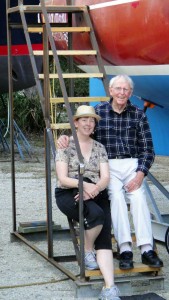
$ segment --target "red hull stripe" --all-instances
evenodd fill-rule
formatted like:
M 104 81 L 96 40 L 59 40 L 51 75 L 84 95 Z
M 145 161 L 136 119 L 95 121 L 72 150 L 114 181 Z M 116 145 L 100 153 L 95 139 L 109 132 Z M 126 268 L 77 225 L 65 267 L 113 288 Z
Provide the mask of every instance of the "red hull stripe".
M 27 55 L 29 54 L 27 45 L 13 45 L 12 48 L 12 55 L 17 56 L 23 55 Z M 6 45 L 4 46 L 0 46 L 0 56 L 6 56 L 8 52 L 7 46 Z M 41 50 L 43 49 L 43 45 L 41 44 L 33 44 L 32 46 L 33 50 Z

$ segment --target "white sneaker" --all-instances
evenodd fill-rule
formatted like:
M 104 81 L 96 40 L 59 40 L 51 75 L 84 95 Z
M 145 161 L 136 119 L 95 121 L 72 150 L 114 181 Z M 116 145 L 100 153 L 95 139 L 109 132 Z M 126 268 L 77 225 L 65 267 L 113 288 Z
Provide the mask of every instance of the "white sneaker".
M 118 288 L 116 287 L 118 286 L 113 285 L 112 287 L 108 288 L 103 287 L 103 288 L 100 294 L 98 299 L 101 300 L 120 300 L 119 296 L 120 294 L 120 292 Z
M 99 269 L 99 267 L 97 263 L 95 254 L 92 250 L 91 252 L 85 252 L 85 268 L 89 270 L 92 270 Z

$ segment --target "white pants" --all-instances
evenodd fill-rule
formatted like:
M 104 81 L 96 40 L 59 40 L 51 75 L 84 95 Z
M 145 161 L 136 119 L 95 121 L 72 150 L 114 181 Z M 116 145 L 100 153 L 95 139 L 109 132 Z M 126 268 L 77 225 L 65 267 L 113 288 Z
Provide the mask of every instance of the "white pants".
M 127 242 L 132 243 L 130 225 L 128 216 L 128 212 L 126 200 L 130 203 L 130 210 L 132 215 L 136 238 L 137 244 L 138 247 L 142 245 L 150 244 L 153 248 L 153 239 L 150 214 L 147 204 L 146 199 L 146 194 L 143 182 L 140 188 L 130 193 L 126 192 L 123 187 L 126 184 L 133 178 L 136 176 L 136 171 L 138 163 L 138 159 L 134 158 L 128 158 L 126 159 L 109 159 L 110 175 L 110 182 L 108 187 L 109 197 L 111 204 L 111 212 L 114 234 L 119 246 L 122 244 Z

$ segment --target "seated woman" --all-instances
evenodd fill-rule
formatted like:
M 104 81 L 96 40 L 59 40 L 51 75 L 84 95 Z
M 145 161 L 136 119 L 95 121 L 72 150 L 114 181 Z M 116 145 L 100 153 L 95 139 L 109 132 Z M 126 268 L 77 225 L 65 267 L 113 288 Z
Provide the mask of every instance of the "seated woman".
M 104 146 L 97 141 L 93 140 L 91 136 L 94 130 L 96 121 L 100 119 L 93 107 L 85 105 L 80 105 L 74 117 L 74 123 L 77 130 L 77 135 L 82 155 L 83 155 L 85 168 L 84 174 L 83 191 L 84 209 L 85 249 L 85 268 L 91 270 L 100 268 L 105 284 L 99 296 L 101 300 L 107 299 L 114 300 L 119 300 L 119 290 L 114 284 L 114 274 L 113 259 L 111 237 L 111 220 L 110 207 L 106 188 L 109 181 L 109 171 L 107 154 Z M 78 174 L 79 162 L 74 141 L 71 136 L 68 148 L 64 149 L 58 149 L 56 159 L 57 186 L 55 191 L 56 201 L 59 208 L 65 215 L 74 220 L 79 221 L 79 211 L 78 202 L 79 198 L 78 191 Z

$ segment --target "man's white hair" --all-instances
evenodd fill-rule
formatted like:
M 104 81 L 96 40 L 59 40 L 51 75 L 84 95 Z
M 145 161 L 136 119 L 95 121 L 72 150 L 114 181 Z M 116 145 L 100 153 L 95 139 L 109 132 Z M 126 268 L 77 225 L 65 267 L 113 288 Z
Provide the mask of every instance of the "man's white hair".
M 133 81 L 128 75 L 122 74 L 123 75 L 118 75 L 112 78 L 109 83 L 109 87 L 112 87 L 116 81 L 122 78 L 123 79 L 129 84 L 132 90 L 134 89 L 134 82 Z

